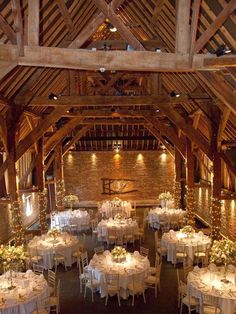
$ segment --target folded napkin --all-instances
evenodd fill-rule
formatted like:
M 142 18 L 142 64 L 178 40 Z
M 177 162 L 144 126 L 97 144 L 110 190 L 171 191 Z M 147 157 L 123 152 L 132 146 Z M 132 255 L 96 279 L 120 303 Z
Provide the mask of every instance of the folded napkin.
M 28 269 L 30 270 L 27 270 L 25 274 L 26 278 L 28 278 L 32 276 L 33 276 L 33 274 L 32 270 Z
M 105 250 L 103 253 L 104 256 L 110 256 L 111 254 L 109 250 Z
M 193 271 L 195 271 L 196 272 L 200 270 L 200 268 L 198 266 L 194 266 Z
M 208 269 L 211 271 L 217 271 L 217 266 L 213 263 L 212 263 L 208 265 Z
M 140 257 L 140 253 L 138 251 L 134 251 L 133 256 L 136 257 Z

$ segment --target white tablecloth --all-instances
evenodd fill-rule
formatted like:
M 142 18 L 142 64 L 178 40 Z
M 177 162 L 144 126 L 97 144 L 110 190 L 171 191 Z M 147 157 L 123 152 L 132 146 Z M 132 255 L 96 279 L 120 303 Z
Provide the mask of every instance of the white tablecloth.
M 128 252 L 127 260 L 122 263 L 117 263 L 113 262 L 109 251 L 105 251 L 102 255 L 94 255 L 89 264 L 89 270 L 92 270 L 96 279 L 100 281 L 100 291 L 101 297 L 105 297 L 105 273 L 119 273 L 120 295 L 123 299 L 128 297 L 128 292 L 127 288 L 128 284 L 132 282 L 132 274 L 140 274 L 144 271 L 144 279 L 148 274 L 148 270 L 150 266 L 150 262 L 147 258 L 142 256 L 136 251 L 132 254 Z
M 183 219 L 186 213 L 187 212 L 180 209 L 157 208 L 151 210 L 150 210 L 148 214 L 148 218 L 149 224 L 153 227 L 159 227 L 160 222 L 162 223 L 166 223 L 171 225 L 173 223 L 179 224 L 179 226 L 181 226 Z
M 8 290 L 9 285 L 9 271 L 4 274 L 0 277 L 0 314 L 29 314 L 34 311 L 37 307 L 37 303 L 49 296 L 49 291 L 47 283 L 42 274 L 39 276 L 34 274 L 30 269 L 25 273 L 17 273 L 13 272 L 13 284 L 15 288 L 11 290 Z
M 67 234 L 69 233 L 64 232 L 55 239 L 47 234 L 43 235 L 40 237 L 35 236 L 28 244 L 28 250 L 31 256 L 38 255 L 43 256 L 43 265 L 45 269 L 49 269 L 53 268 L 54 264 L 53 257 L 55 253 L 61 254 L 65 256 L 65 260 L 66 266 L 71 266 L 74 261 L 72 258 L 72 253 L 78 249 L 79 244 L 78 237 Z
M 52 228 L 58 226 L 62 227 L 66 226 L 75 225 L 79 227 L 77 228 L 81 228 L 81 224 L 86 224 L 90 222 L 90 217 L 87 211 L 77 210 L 68 210 L 66 211 L 58 212 L 51 215 L 51 226 Z
M 204 235 L 201 231 L 197 233 L 193 233 L 188 235 L 179 231 L 176 232 L 172 230 L 171 229 L 168 233 L 164 233 L 161 240 L 161 245 L 167 249 L 167 261 L 170 261 L 175 264 L 176 262 L 176 247 L 178 244 L 182 244 L 186 245 L 186 249 L 188 257 L 192 260 L 197 249 L 197 246 L 202 246 L 200 247 L 204 249 L 209 247 L 211 243 L 211 241 L 210 237 Z
M 102 238 L 106 237 L 109 235 L 114 235 L 120 238 L 123 238 L 123 236 L 128 234 L 131 235 L 135 234 L 138 230 L 138 226 L 137 222 L 131 219 L 132 218 L 120 220 L 115 220 L 110 218 L 109 220 L 102 220 L 98 225 L 98 229 L 97 227 L 98 233 L 98 240 L 102 240 Z
M 170 208 L 168 209 L 174 208 L 174 201 L 173 200 L 169 200 L 167 201 L 161 200 L 161 207 L 164 208 Z
M 132 209 L 132 206 L 130 202 L 126 201 L 120 201 L 119 203 L 115 203 L 111 201 L 104 201 L 99 208 L 99 210 L 105 218 L 115 218 L 113 217 L 117 214 L 121 214 L 125 217 L 130 217 Z
M 224 269 L 223 268 L 216 268 L 216 271 L 211 271 L 207 268 L 201 268 L 195 267 L 193 271 L 189 273 L 188 278 L 188 287 L 190 290 L 192 295 L 200 299 L 201 294 L 205 294 L 215 296 L 219 298 L 222 311 L 223 314 L 233 314 L 236 309 L 236 273 L 231 272 L 227 272 L 226 278 L 231 282 L 226 284 L 220 281 L 223 277 L 223 273 Z

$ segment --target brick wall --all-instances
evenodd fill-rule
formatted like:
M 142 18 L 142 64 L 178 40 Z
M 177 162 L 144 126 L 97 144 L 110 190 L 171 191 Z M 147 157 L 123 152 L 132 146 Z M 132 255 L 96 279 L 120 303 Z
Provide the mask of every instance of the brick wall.
M 156 200 L 158 195 L 166 189 L 172 192 L 174 176 L 174 159 L 167 153 L 149 151 L 140 153 L 131 151 L 129 152 L 122 151 L 119 155 L 112 152 L 71 152 L 64 157 L 64 173 L 66 192 L 78 195 L 81 201 L 99 201 L 107 199 L 111 199 L 115 196 L 102 195 L 102 183 L 101 178 L 122 179 L 136 180 L 129 183 L 128 189 L 137 189 L 137 191 L 125 194 L 114 195 L 125 200 Z
M 222 201 L 221 212 L 221 232 L 228 237 L 233 240 L 236 241 L 236 200 L 224 200 L 226 201 Z M 210 208 L 211 188 L 196 188 L 195 191 L 195 210 L 200 217 L 201 217 L 211 225 Z
M 12 221 L 11 216 L 11 212 L 10 207 L 11 206 L 7 205 L 0 204 L 0 244 L 6 242 L 11 236 L 12 232 L 12 228 L 11 221 Z M 25 228 L 30 225 L 37 219 L 39 215 L 38 202 L 38 198 L 37 193 L 31 193 L 32 214 L 31 212 L 27 217 L 26 212 L 26 202 L 24 205 L 22 202 L 22 216 L 23 224 Z M 26 194 L 27 197 L 30 194 Z

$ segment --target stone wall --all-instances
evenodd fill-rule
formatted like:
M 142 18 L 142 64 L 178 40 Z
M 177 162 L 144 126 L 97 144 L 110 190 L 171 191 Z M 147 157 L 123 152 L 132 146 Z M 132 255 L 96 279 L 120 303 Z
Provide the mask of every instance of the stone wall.
M 225 235 L 231 239 L 235 241 L 236 241 L 236 200 L 224 200 L 223 202 L 222 200 L 221 213 L 221 231 L 223 235 Z M 195 191 L 195 210 L 198 215 L 204 219 L 207 223 L 211 224 L 210 209 L 211 189 L 209 188 L 196 188 Z
M 151 151 L 141 153 L 129 151 L 122 151 L 119 155 L 112 152 L 71 152 L 64 157 L 64 173 L 66 193 L 70 193 L 78 195 L 80 201 L 99 201 L 107 199 L 111 199 L 116 196 L 126 200 L 156 200 L 159 194 L 165 190 L 173 191 L 174 169 L 174 160 L 169 154 L 158 151 L 155 152 Z M 135 181 L 121 181 L 115 184 L 126 184 L 124 191 L 135 190 L 135 191 L 123 194 L 110 195 L 102 194 L 103 190 L 102 185 L 102 178 L 117 179 L 126 179 Z

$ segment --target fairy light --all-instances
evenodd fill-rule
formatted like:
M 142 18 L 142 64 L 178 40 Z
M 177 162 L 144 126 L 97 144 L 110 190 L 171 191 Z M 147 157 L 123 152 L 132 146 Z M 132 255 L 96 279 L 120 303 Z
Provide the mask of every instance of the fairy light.
M 181 182 L 177 181 L 175 181 L 174 184 L 174 203 L 176 208 L 180 208 L 181 206 Z
M 11 203 L 12 220 L 13 232 L 15 238 L 16 244 L 17 245 L 22 245 L 24 241 L 24 231 L 22 222 L 22 218 L 20 202 L 19 201 L 15 201 Z
M 58 180 L 56 183 L 56 206 L 58 211 L 60 211 L 64 210 L 64 205 L 65 189 L 64 180 Z
M 212 231 L 211 233 L 213 241 L 214 240 L 219 240 L 221 237 L 220 233 L 221 225 L 221 203 L 219 199 L 217 198 L 212 197 L 211 200 L 211 213 Z
M 194 211 L 193 213 L 195 204 L 194 195 L 194 188 L 186 187 L 187 191 L 186 195 L 187 211 L 187 224 L 193 226 L 194 226 L 195 222 Z
M 42 233 L 46 233 L 48 229 L 47 220 L 47 189 L 44 189 L 44 190 L 38 193 L 39 201 L 39 207 L 40 225 L 41 231 Z

